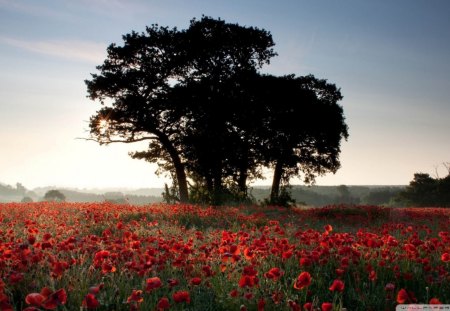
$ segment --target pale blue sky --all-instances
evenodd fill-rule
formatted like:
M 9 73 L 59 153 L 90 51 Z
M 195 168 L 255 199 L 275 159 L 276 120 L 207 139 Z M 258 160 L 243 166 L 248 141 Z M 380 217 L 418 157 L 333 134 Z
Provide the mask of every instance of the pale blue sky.
M 225 1 L 197 0 L 193 1 L 95 0 L 0 0 L 0 182 L 11 184 L 21 182 L 28 188 L 50 185 L 81 187 L 162 187 L 165 181 L 154 176 L 155 166 L 128 157 L 127 152 L 145 148 L 145 143 L 139 146 L 123 145 L 99 146 L 95 143 L 75 139 L 87 136 L 87 121 L 100 105 L 87 100 L 84 82 L 104 59 L 106 47 L 113 42 L 121 44 L 121 36 L 134 30 L 140 32 L 153 23 L 171 27 L 186 28 L 193 17 L 200 18 L 202 14 L 242 25 L 259 27 L 271 31 L 278 56 L 262 71 L 280 75 L 292 73 L 299 75 L 312 74 L 319 78 L 324 78 L 340 87 L 344 98 L 342 102 L 350 134 L 348 141 L 343 143 L 341 157 L 342 167 L 335 175 L 331 174 L 317 180 L 318 185 L 407 184 L 418 171 L 433 174 L 440 163 L 450 161 L 450 0 L 383 0 L 369 1 L 359 0 Z M 270 184 L 270 179 L 257 183 Z

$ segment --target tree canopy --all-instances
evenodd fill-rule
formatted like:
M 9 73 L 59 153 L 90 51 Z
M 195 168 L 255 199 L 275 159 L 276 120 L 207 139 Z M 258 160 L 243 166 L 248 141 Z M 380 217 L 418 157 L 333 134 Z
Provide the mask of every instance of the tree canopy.
M 65 195 L 61 192 L 58 190 L 50 190 L 46 192 L 44 196 L 44 200 L 49 201 L 65 201 L 66 199 Z
M 442 178 L 436 177 L 435 179 L 426 173 L 415 173 L 413 179 L 406 188 L 406 189 L 399 194 L 399 198 L 409 205 L 424 207 L 450 207 L 450 168 L 449 173 L 446 177 Z
M 338 103 L 343 97 L 335 85 L 310 75 L 301 77 L 290 75 L 278 77 L 259 73 L 259 69 L 275 55 L 271 34 L 267 30 L 227 23 L 222 20 L 203 16 L 200 20 L 192 19 L 188 29 L 181 30 L 153 25 L 141 33 L 133 32 L 123 36 L 123 45 L 112 44 L 107 48 L 108 55 L 104 62 L 86 83 L 89 98 L 100 101 L 103 107 L 90 118 L 90 137 L 101 144 L 119 142 L 128 143 L 149 140 L 149 149 L 130 154 L 133 158 L 142 159 L 159 165 L 160 170 L 171 174 L 178 191 L 179 199 L 186 202 L 189 198 L 188 188 L 204 194 L 203 200 L 219 204 L 225 192 L 245 199 L 249 182 L 262 176 L 262 167 L 274 168 L 274 177 L 271 197 L 274 202 L 280 193 L 280 184 L 288 184 L 291 177 L 303 175 L 305 182 L 313 182 L 316 176 L 339 169 L 340 140 L 349 136 L 342 109 Z

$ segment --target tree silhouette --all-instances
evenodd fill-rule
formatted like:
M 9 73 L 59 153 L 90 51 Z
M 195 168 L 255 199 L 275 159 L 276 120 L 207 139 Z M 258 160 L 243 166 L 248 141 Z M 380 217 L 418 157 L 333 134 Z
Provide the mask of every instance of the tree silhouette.
M 58 190 L 50 190 L 46 192 L 44 196 L 44 200 L 49 201 L 65 201 L 66 199 L 65 195 L 61 192 Z
M 102 144 L 117 142 L 130 143 L 150 139 L 149 151 L 132 154 L 136 158 L 140 158 L 163 165 L 164 168 L 173 170 L 176 177 L 181 201 L 188 201 L 188 192 L 186 170 L 186 159 L 183 148 L 186 133 L 199 133 L 190 129 L 192 116 L 201 121 L 202 116 L 196 115 L 199 111 L 183 102 L 171 100 L 171 93 L 176 86 L 190 85 L 200 80 L 212 87 L 241 72 L 254 72 L 276 54 L 272 48 L 274 44 L 268 31 L 226 23 L 222 20 L 203 16 L 200 20 L 192 19 L 188 29 L 182 31 L 156 25 L 149 26 L 144 33 L 133 32 L 123 36 L 123 47 L 112 44 L 107 48 L 108 55 L 103 64 L 97 67 L 99 74 L 92 74 L 92 79 L 86 81 L 89 97 L 93 100 L 99 100 L 103 106 L 90 120 L 91 138 Z M 217 168 L 213 174 L 216 181 L 219 175 Z
M 443 178 L 432 178 L 429 174 L 423 173 L 415 173 L 413 179 L 405 189 L 399 194 L 399 198 L 410 205 L 421 206 L 435 206 L 446 207 L 450 206 L 450 174 Z
M 256 101 L 261 103 L 266 108 L 258 134 L 261 145 L 261 152 L 267 166 L 272 167 L 274 171 L 270 202 L 277 203 L 282 183 L 288 186 L 290 178 L 303 174 L 303 178 L 306 183 L 314 183 L 315 177 L 330 172 L 336 172 L 339 167 L 340 141 L 348 137 L 348 130 L 343 113 L 343 109 L 338 103 L 342 98 L 340 91 L 335 85 L 323 80 L 318 79 L 311 75 L 299 77 L 290 75 L 282 77 L 263 76 L 258 83 L 258 90 Z
M 91 80 L 86 80 L 89 98 L 100 101 L 103 107 L 90 118 L 90 138 L 102 144 L 118 142 L 127 143 L 149 140 L 148 150 L 129 153 L 134 158 L 158 164 L 160 172 L 169 172 L 177 187 L 180 200 L 185 203 L 189 198 L 188 180 L 198 196 L 211 203 L 220 203 L 225 195 L 246 198 L 249 181 L 262 177 L 262 167 L 271 167 L 274 171 L 271 194 L 271 203 L 278 202 L 281 190 L 293 177 L 302 175 L 306 183 L 314 182 L 315 177 L 339 169 L 340 140 L 349 136 L 342 109 L 338 102 L 343 99 L 340 90 L 334 85 L 311 75 L 299 77 L 292 75 L 278 77 L 260 74 L 258 70 L 274 56 L 272 37 L 269 32 L 258 28 L 246 27 L 203 16 L 200 20 L 193 19 L 186 30 L 151 25 L 142 33 L 132 32 L 123 37 L 123 46 L 112 44 L 108 47 L 108 56 Z

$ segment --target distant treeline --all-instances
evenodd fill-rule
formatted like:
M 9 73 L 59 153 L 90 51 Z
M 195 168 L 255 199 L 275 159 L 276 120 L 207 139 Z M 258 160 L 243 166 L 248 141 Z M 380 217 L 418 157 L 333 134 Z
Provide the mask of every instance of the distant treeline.
M 291 197 L 294 199 L 297 204 L 301 204 L 315 206 L 321 206 L 335 204 L 358 204 L 396 206 L 403 205 L 402 203 L 397 200 L 398 196 L 405 188 L 405 186 L 348 186 L 344 185 L 334 186 L 301 186 L 297 185 L 290 188 Z M 251 193 L 257 201 L 261 201 L 269 195 L 270 188 L 256 187 L 252 189 Z
M 339 186 L 292 186 L 290 189 L 292 198 L 299 204 L 318 206 L 343 203 L 352 204 L 391 205 L 396 205 L 394 200 L 397 196 L 406 187 L 400 186 L 349 186 L 341 185 Z M 53 187 L 38 188 L 33 190 L 28 190 L 18 182 L 15 187 L 8 185 L 0 184 L 0 202 L 19 202 L 27 198 L 26 201 L 42 201 L 46 192 L 52 189 L 57 189 L 64 195 L 67 202 L 100 202 L 107 201 L 117 203 L 144 204 L 163 202 L 163 188 L 151 188 L 132 191 L 112 191 L 102 192 L 98 190 L 76 190 Z M 255 202 L 260 203 L 270 196 L 270 187 L 260 186 L 252 187 L 251 194 Z
M 416 173 L 413 180 L 406 186 L 348 186 L 344 185 L 334 186 L 306 186 L 294 185 L 289 187 L 290 197 L 299 205 L 320 206 L 336 204 L 354 204 L 396 206 L 427 206 L 446 207 L 450 206 L 450 174 L 443 178 L 433 178 L 423 173 Z M 54 187 L 37 188 L 30 191 L 20 183 L 13 186 L 0 183 L 0 202 L 21 202 L 43 201 L 46 192 L 55 189 L 63 194 L 66 202 L 101 202 L 126 203 L 139 205 L 163 202 L 165 189 L 161 188 L 146 188 L 135 190 L 121 190 L 107 191 L 85 189 L 77 190 Z M 250 189 L 249 193 L 254 203 L 261 204 L 270 196 L 270 186 L 256 186 Z
M 53 189 L 57 190 L 63 194 L 66 202 L 101 202 L 106 201 L 116 203 L 126 203 L 140 205 L 161 202 L 163 189 L 153 188 L 137 190 L 130 193 L 118 191 L 109 191 L 102 193 L 93 190 L 91 191 L 87 190 L 83 191 L 52 187 L 39 188 L 32 190 L 28 190 L 21 184 L 17 182 L 16 187 L 0 183 L 0 202 L 24 202 L 43 201 L 46 192 Z M 148 195 L 144 195 L 143 193 L 148 193 Z

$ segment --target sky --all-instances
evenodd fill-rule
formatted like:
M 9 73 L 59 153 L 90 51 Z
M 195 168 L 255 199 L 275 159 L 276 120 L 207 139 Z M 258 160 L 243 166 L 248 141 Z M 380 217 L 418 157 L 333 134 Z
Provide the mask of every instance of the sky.
M 341 103 L 349 129 L 349 139 L 343 142 L 340 156 L 341 167 L 336 173 L 317 178 L 316 185 L 407 185 L 417 171 L 427 173 L 434 177 L 445 177 L 445 170 L 442 163 L 450 160 L 450 1 L 444 0 L 339 0 L 290 0 L 286 1 L 248 0 L 158 0 L 0 0 L 0 183 L 14 185 L 19 182 L 29 189 L 42 186 L 89 188 L 124 187 L 128 188 L 161 187 L 170 180 L 155 175 L 156 167 L 144 161 L 130 159 L 128 152 L 146 149 L 146 143 L 101 145 L 81 139 L 88 137 L 88 120 L 100 107 L 100 103 L 88 100 L 85 82 L 106 57 L 106 48 L 110 43 L 122 44 L 122 35 L 135 31 L 142 32 L 146 26 L 153 24 L 186 29 L 191 19 L 204 15 L 245 26 L 252 26 L 268 30 L 272 35 L 278 55 L 261 71 L 276 75 L 295 74 L 299 76 L 310 74 L 338 85 L 344 97 Z M 258 181 L 252 185 L 270 184 L 271 178 L 268 172 L 267 179 Z M 299 184 L 301 180 L 292 180 L 292 184 Z

